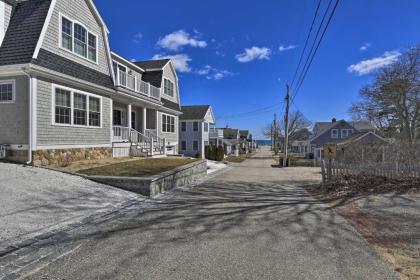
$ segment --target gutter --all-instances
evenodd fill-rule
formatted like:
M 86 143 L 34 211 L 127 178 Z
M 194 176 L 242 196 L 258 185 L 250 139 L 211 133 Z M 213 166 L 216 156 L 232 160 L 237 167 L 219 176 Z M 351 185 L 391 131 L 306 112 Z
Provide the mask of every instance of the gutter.
M 32 75 L 28 73 L 28 69 L 26 68 L 21 68 L 24 73 L 28 78 L 29 89 L 28 116 L 28 161 L 25 163 L 29 165 L 32 163 L 33 141 L 32 142 L 33 131 L 32 119 L 33 117 L 33 92 Z

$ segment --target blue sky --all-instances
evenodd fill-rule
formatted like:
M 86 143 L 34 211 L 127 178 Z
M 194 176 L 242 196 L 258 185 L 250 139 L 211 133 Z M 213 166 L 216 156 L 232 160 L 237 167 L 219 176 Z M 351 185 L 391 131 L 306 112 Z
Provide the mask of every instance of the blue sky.
M 191 0 L 175 1 L 171 0 L 149 1 L 115 0 L 95 0 L 96 4 L 110 30 L 111 49 L 128 59 L 139 60 L 170 56 L 175 58 L 180 79 L 181 101 L 182 105 L 201 104 L 211 104 L 215 112 L 218 126 L 222 127 L 227 125 L 250 130 L 260 139 L 263 126 L 272 120 L 274 112 L 282 115 L 285 84 L 292 79 L 318 0 L 268 0 L 262 1 L 240 0 Z M 294 102 L 292 110 L 300 109 L 308 119 L 314 122 L 329 120 L 333 117 L 348 118 L 347 112 L 351 103 L 357 100 L 359 88 L 371 80 L 376 68 L 394 61 L 403 50 L 420 42 L 420 2 L 416 0 L 341 0 L 337 10 L 306 79 Z M 321 8 L 325 10 L 328 0 L 323 0 Z M 253 112 L 259 108 L 269 109 Z

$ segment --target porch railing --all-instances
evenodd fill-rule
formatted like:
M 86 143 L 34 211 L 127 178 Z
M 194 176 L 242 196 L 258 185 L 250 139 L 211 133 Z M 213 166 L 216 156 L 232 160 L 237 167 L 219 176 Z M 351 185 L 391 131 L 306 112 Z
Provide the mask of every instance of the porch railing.
M 114 141 L 118 141 L 129 142 L 130 140 L 130 128 L 121 126 L 113 126 L 113 139 Z
M 116 80 L 117 86 L 120 86 L 141 94 L 155 99 L 160 100 L 161 94 L 161 89 L 154 86 L 147 82 L 145 82 L 139 79 L 135 76 L 119 70 L 118 68 L 117 71 L 116 75 L 117 81 Z
M 133 129 L 127 127 L 119 126 L 113 126 L 113 141 L 120 142 L 131 142 L 131 144 L 144 151 L 147 151 L 149 155 L 165 154 L 166 145 L 165 147 L 166 139 L 157 137 L 155 130 L 146 130 L 146 135 L 143 134 Z

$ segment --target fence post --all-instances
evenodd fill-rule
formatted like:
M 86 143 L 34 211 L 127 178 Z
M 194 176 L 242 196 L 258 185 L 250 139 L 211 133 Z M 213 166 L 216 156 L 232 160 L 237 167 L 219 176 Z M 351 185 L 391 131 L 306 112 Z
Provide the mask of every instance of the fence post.
M 154 154 L 154 142 L 153 137 L 148 138 L 150 139 L 150 144 L 149 142 L 150 146 L 150 156 L 153 156 Z
M 323 160 L 321 162 L 321 166 L 322 180 L 323 186 L 326 182 L 326 178 L 325 165 L 325 161 Z

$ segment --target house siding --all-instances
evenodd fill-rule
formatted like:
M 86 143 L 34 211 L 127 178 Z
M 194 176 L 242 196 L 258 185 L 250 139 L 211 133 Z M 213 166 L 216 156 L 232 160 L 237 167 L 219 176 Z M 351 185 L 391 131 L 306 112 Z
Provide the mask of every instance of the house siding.
M 202 122 L 198 122 L 198 131 L 194 131 L 193 129 L 193 125 L 194 121 L 183 120 L 179 122 L 179 145 L 181 145 L 181 141 L 186 141 L 186 150 L 181 150 L 182 147 L 180 146 L 180 153 L 190 156 L 194 157 L 198 153 L 203 156 L 204 154 L 204 149 L 203 144 L 205 140 L 204 139 L 204 123 Z M 194 141 L 198 141 L 198 149 L 196 152 L 193 148 L 193 143 Z M 186 124 L 186 131 L 181 131 L 181 122 L 185 122 Z M 208 140 L 208 134 L 207 136 L 207 142 Z
M 158 114 L 157 127 L 158 125 L 158 136 L 161 138 L 165 138 L 166 140 L 166 142 L 170 142 L 170 146 L 173 146 L 178 144 L 179 126 L 179 120 L 178 116 L 170 115 L 172 114 L 164 113 L 159 111 Z M 172 116 L 175 118 L 175 132 L 173 133 L 163 132 L 162 129 L 162 114 L 164 114 Z
M 111 106 L 111 99 L 106 97 L 102 97 L 102 128 L 90 128 L 66 126 L 61 126 L 53 125 L 52 120 L 53 115 L 52 92 L 52 81 L 43 79 L 38 79 L 37 102 L 37 141 L 38 149 L 42 148 L 42 146 L 73 145 L 79 145 L 83 148 L 83 145 L 90 145 L 105 146 L 111 144 L 111 118 L 110 114 Z M 61 84 L 59 85 L 66 86 L 65 84 Z M 70 86 L 68 87 L 75 88 Z
M 0 144 L 28 144 L 28 121 L 29 99 L 28 101 L 29 93 L 29 81 L 27 76 L 12 76 L 10 77 L 1 77 L 0 80 L 15 80 L 15 99 L 14 103 L 0 103 Z
M 164 82 L 162 79 L 161 89 L 162 89 L 161 93 L 162 91 L 161 97 L 176 103 L 179 103 L 179 90 L 175 73 L 174 72 L 169 64 L 168 64 L 164 67 L 163 72 L 163 79 L 166 78 L 167 78 L 173 82 L 174 84 L 174 96 L 172 97 L 164 93 Z
M 70 1 L 64 0 L 57 0 L 46 35 L 43 42 L 42 47 L 43 48 L 49 51 L 72 60 L 83 65 L 94 69 L 105 74 L 110 75 L 110 71 L 108 63 L 108 55 L 106 47 L 106 43 L 103 36 L 102 27 L 93 14 L 85 0 L 74 0 Z M 69 17 L 69 19 L 77 21 L 84 25 L 93 33 L 97 36 L 98 42 L 98 50 L 97 63 L 91 62 L 68 51 L 59 47 L 60 29 L 60 12 L 64 16 Z
M 321 146 L 327 143 L 332 142 L 337 142 L 337 140 L 343 139 L 341 133 L 342 129 L 353 129 L 355 133 L 357 130 L 355 129 L 350 125 L 346 122 L 341 122 L 336 125 L 332 127 L 326 131 L 321 135 L 317 138 L 315 140 L 311 141 L 311 144 L 319 146 Z M 339 132 L 338 135 L 339 138 L 331 138 L 331 130 L 334 129 L 338 129 Z

